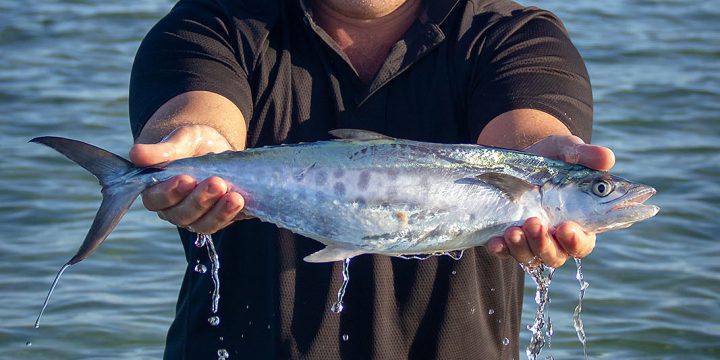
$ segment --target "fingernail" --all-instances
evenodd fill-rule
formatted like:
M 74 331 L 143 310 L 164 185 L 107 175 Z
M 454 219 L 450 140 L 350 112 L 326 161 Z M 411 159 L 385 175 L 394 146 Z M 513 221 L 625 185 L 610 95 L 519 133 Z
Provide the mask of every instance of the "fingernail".
M 193 181 L 181 180 L 183 181 L 180 181 L 177 187 L 178 191 L 181 193 L 188 193 L 194 189 L 196 185 Z
M 225 210 L 228 211 L 233 212 L 238 211 L 241 207 L 242 206 L 238 204 L 233 202 L 230 197 L 228 197 L 225 202 Z
M 531 234 L 531 236 L 536 237 L 538 237 L 542 235 L 542 225 L 540 224 L 534 224 L 529 227 L 529 230 Z

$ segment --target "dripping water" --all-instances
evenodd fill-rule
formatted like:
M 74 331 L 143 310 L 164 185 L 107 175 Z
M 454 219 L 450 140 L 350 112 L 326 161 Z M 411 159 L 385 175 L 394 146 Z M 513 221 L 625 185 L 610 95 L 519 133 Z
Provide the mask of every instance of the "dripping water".
M 220 295 L 220 290 L 219 271 L 220 265 L 219 258 L 217 253 L 211 236 L 206 234 L 197 234 L 195 245 L 198 247 L 206 247 L 211 265 L 211 275 L 213 283 L 212 301 L 211 308 L 213 314 L 217 314 L 218 310 Z M 194 268 L 196 272 L 203 273 L 207 270 L 204 265 L 198 265 Z
M 337 295 L 337 301 L 332 305 L 331 309 L 334 313 L 338 313 L 342 312 L 344 308 L 343 304 L 343 300 L 349 280 L 349 270 L 350 258 L 346 258 L 343 262 L 342 269 L 342 275 L 343 281 Z
M 53 282 L 45 299 L 40 312 L 34 324 L 34 328 L 39 328 L 41 318 L 49 302 L 49 300 L 56 287 L 58 283 L 60 278 L 66 269 L 72 264 L 66 262 L 59 270 Z
M 526 349 L 526 354 L 529 360 L 536 360 L 546 343 L 545 335 L 548 335 L 548 342 L 553 333 L 551 321 L 547 312 L 547 307 L 550 301 L 549 294 L 549 289 L 555 269 L 541 264 L 534 267 L 524 264 L 520 264 L 521 268 L 530 275 L 536 285 L 535 301 L 537 305 L 534 322 L 526 327 L 532 334 L 530 342 Z M 542 331 L 547 328 L 547 332 Z
M 577 267 L 576 278 L 580 285 L 580 290 L 578 300 L 578 304 L 575 308 L 573 315 L 573 324 L 579 340 L 582 345 L 583 350 L 584 358 L 587 359 L 587 354 L 586 335 L 584 329 L 583 323 L 581 317 L 582 307 L 585 291 L 589 287 L 589 283 L 584 280 L 584 276 L 582 270 L 582 264 L 580 258 L 575 258 L 575 262 Z
M 433 257 L 438 256 L 447 256 L 455 260 L 460 260 L 464 254 L 464 250 L 451 250 L 453 251 L 437 252 L 426 254 L 410 254 L 396 255 L 396 257 L 407 260 L 426 260 Z

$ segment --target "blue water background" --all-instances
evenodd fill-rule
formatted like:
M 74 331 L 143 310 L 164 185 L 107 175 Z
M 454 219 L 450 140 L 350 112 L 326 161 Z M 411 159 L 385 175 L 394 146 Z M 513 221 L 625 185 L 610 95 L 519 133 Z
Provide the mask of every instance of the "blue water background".
M 39 330 L 31 326 L 56 269 L 73 254 L 88 227 L 100 202 L 96 180 L 49 149 L 26 142 L 32 137 L 49 134 L 86 140 L 123 155 L 131 144 L 127 115 L 127 87 L 132 58 L 143 35 L 173 4 L 164 0 L 117 1 L 0 1 L 0 196 L 0 359 L 68 359 L 91 358 L 155 359 L 161 356 L 166 331 L 171 320 L 185 262 L 174 230 L 136 204 L 99 252 L 90 259 L 70 269 L 59 286 Z M 594 142 L 611 147 L 617 154 L 616 174 L 655 186 L 659 193 L 651 201 L 663 208 L 656 218 L 625 230 L 599 235 L 596 251 L 583 262 L 589 284 L 583 313 L 591 359 L 720 359 L 720 210 L 720 1 L 643 0 L 567 1 L 552 0 L 526 3 L 552 10 L 561 16 L 589 67 L 596 100 Z M 552 355 L 557 359 L 579 359 L 583 353 L 572 328 L 571 316 L 579 290 L 573 265 L 569 264 L 557 271 L 551 291 L 550 313 L 557 331 L 544 355 Z M 524 323 L 528 324 L 534 308 L 529 284 L 525 302 Z M 521 332 L 523 349 L 531 333 Z

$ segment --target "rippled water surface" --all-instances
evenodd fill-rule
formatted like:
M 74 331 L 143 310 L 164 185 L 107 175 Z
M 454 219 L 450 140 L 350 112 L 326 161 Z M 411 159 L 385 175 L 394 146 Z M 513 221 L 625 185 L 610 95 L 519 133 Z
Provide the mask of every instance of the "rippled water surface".
M 127 118 L 127 86 L 132 57 L 144 33 L 173 3 L 165 0 L 116 1 L 0 1 L 0 165 L 0 235 L 0 358 L 59 359 L 98 358 L 153 359 L 160 357 L 184 267 L 184 259 L 174 230 L 135 205 L 103 248 L 90 259 L 68 270 L 56 292 L 39 330 L 32 325 L 55 271 L 77 248 L 100 202 L 96 180 L 44 147 L 26 143 L 32 137 L 51 134 L 90 141 L 124 155 L 131 143 Z M 600 235 L 596 251 L 582 262 L 586 280 L 590 282 L 582 308 L 590 358 L 625 359 L 720 359 L 720 210 L 720 1 L 554 1 L 527 3 L 556 11 L 563 20 L 589 66 L 596 101 L 594 142 L 614 148 L 618 158 L 616 174 L 655 186 L 659 193 L 651 201 L 663 209 L 656 218 L 623 231 Z M 572 314 L 579 290 L 572 264 L 555 272 L 550 309 L 556 335 L 543 353 L 559 359 L 581 359 L 582 350 L 572 325 Z M 530 323 L 533 312 L 532 289 L 528 283 L 524 324 Z M 524 330 L 520 337 L 525 345 L 531 334 Z

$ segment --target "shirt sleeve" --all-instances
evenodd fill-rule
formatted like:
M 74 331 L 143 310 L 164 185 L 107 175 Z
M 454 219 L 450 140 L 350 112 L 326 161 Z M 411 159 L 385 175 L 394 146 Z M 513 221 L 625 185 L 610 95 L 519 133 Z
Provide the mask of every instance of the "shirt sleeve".
M 136 55 L 131 74 L 129 97 L 130 122 L 133 136 L 137 137 L 148 120 L 157 109 L 173 97 L 188 91 L 208 91 L 222 95 L 234 103 L 248 120 L 252 117 L 252 101 L 247 68 L 241 64 L 237 36 L 229 31 L 232 27 L 223 12 L 207 2 L 191 1 L 180 1 L 172 10 L 151 29 L 142 42 Z
M 592 131 L 592 95 L 589 77 L 581 56 L 570 40 L 561 22 L 550 13 L 535 9 L 500 20 L 486 40 L 478 59 L 476 74 L 470 94 L 469 107 L 469 127 L 476 139 L 483 127 L 497 116 L 505 112 L 517 109 L 536 109 L 551 114 L 565 124 L 572 133 L 589 142 Z

